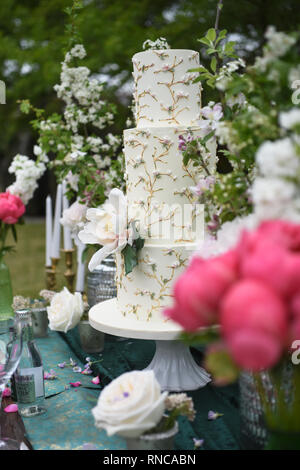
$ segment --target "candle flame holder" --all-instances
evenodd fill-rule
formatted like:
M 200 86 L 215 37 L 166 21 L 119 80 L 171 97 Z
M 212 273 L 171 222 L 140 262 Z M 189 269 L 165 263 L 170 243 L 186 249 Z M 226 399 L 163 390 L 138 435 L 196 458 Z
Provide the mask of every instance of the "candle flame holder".
M 65 276 L 68 289 L 72 294 L 74 291 L 74 287 L 75 273 L 72 268 L 73 268 L 73 255 L 75 251 L 74 249 L 69 249 L 67 250 L 61 250 L 65 255 L 65 259 L 66 271 L 64 272 L 64 276 Z

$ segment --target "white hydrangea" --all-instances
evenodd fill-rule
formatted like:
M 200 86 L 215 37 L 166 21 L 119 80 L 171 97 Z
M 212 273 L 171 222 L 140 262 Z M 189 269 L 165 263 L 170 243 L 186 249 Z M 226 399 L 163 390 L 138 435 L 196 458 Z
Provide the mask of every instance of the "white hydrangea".
M 287 210 L 294 207 L 294 204 L 297 198 L 299 199 L 299 194 L 297 194 L 297 188 L 293 183 L 280 178 L 264 178 L 258 177 L 254 182 L 251 191 L 252 198 L 254 205 L 254 211 L 259 220 L 263 220 L 277 218 L 287 218 Z
M 264 48 L 262 57 L 257 57 L 255 62 L 254 67 L 263 72 L 265 72 L 268 65 L 273 62 L 274 59 L 281 57 L 286 54 L 291 47 L 295 44 L 296 38 L 293 37 L 282 32 L 278 32 L 274 26 L 269 26 L 266 31 L 265 36 L 267 40 L 267 44 Z
M 239 59 L 228 62 L 228 63 L 221 67 L 219 74 L 216 80 L 216 88 L 221 91 L 224 91 L 231 80 L 232 78 L 232 73 L 236 72 L 240 67 L 244 68 L 246 65 L 243 59 L 239 58 Z
M 267 177 L 294 177 L 300 170 L 300 158 L 296 152 L 295 147 L 289 138 L 285 138 L 273 142 L 267 141 L 262 144 L 259 148 L 256 155 L 256 161 L 261 174 Z
M 296 66 L 298 67 L 294 67 L 290 69 L 288 78 L 290 86 L 291 84 L 292 86 L 294 82 L 299 81 L 300 81 L 300 65 Z
M 19 196 L 25 205 L 29 202 L 38 186 L 37 182 L 42 176 L 46 170 L 46 164 L 48 160 L 47 156 L 42 152 L 39 146 L 35 146 L 34 153 L 39 155 L 40 159 L 36 161 L 30 159 L 26 156 L 18 154 L 15 156 L 8 170 L 10 174 L 15 174 L 16 179 L 14 183 L 7 188 L 10 193 Z
M 170 47 L 165 38 L 161 37 L 154 41 L 149 40 L 151 39 L 146 40 L 143 44 L 143 50 L 148 49 L 157 50 L 166 49 L 170 49 Z
M 209 233 L 206 233 L 204 241 L 198 249 L 196 253 L 197 256 L 201 256 L 203 258 L 208 258 L 222 254 L 234 247 L 237 243 L 243 230 L 251 230 L 255 228 L 257 224 L 257 220 L 255 215 L 251 214 L 246 217 L 237 217 L 232 221 L 224 223 L 219 230 L 217 234 L 216 238 L 212 237 Z
M 294 108 L 286 112 L 284 112 L 280 113 L 279 118 L 279 125 L 285 129 L 292 129 L 295 125 L 299 125 L 300 123 L 300 109 L 298 108 Z

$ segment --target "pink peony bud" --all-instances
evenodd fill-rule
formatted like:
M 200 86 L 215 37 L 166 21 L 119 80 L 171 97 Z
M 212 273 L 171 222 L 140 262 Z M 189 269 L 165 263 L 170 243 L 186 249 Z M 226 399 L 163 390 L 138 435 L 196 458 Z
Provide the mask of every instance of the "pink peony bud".
M 242 329 L 234 333 L 228 338 L 227 345 L 233 359 L 237 365 L 246 370 L 257 371 L 269 368 L 273 366 L 279 360 L 282 348 L 280 342 L 272 335 L 256 329 L 246 328 L 248 329 Z
M 260 281 L 250 279 L 240 281 L 234 285 L 224 297 L 221 304 L 221 324 L 223 332 L 226 338 L 231 335 L 234 331 L 245 328 L 252 328 L 267 332 L 273 335 L 283 342 L 285 340 L 287 331 L 287 310 L 282 300 L 272 288 Z
M 300 293 L 297 293 L 292 299 L 290 304 L 290 308 L 293 315 L 294 316 L 300 320 Z
M 278 359 L 281 350 L 287 339 L 287 324 L 288 316 L 286 308 L 282 300 L 273 289 L 263 282 L 249 279 L 240 281 L 233 286 L 225 296 L 221 304 L 221 328 L 229 348 L 236 362 L 241 366 L 247 368 L 254 367 L 254 369 L 268 367 Z M 249 355 L 249 361 L 246 366 L 246 356 Z M 239 360 L 239 350 L 241 355 Z
M 251 278 L 259 280 L 269 284 L 277 292 L 282 295 L 288 295 L 290 288 L 290 267 L 291 255 L 286 249 L 265 236 L 258 236 L 256 232 L 255 234 L 244 234 L 239 249 L 241 262 L 240 265 L 241 276 L 245 278 Z
M 300 251 L 300 225 L 291 222 L 280 220 L 269 220 L 261 223 L 258 229 L 258 233 L 270 239 L 291 251 Z
M 18 196 L 10 194 L 8 191 L 4 193 L 0 193 L 0 219 L 6 224 L 15 224 L 19 219 L 25 212 L 25 207 L 22 201 Z
M 213 324 L 217 321 L 218 308 L 221 298 L 225 292 L 235 280 L 237 275 L 237 259 L 234 250 L 222 255 L 208 260 L 204 260 L 200 258 L 194 257 L 189 267 L 178 279 L 174 287 L 174 293 L 175 303 L 174 307 L 165 310 L 164 314 L 180 324 L 188 331 L 193 331 L 199 328 Z

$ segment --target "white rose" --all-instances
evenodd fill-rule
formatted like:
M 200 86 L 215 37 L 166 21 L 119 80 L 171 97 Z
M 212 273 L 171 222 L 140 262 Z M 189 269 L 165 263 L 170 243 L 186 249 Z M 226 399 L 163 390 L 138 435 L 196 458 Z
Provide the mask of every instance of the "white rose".
M 81 318 L 84 311 L 84 306 L 81 294 L 77 292 L 75 294 L 71 294 L 67 288 L 65 287 L 61 292 L 54 295 L 50 305 L 47 309 L 48 316 L 49 322 L 49 326 L 51 330 L 66 332 L 71 329 L 75 327 L 79 322 Z
M 153 371 L 131 371 L 123 374 L 106 386 L 99 396 L 98 402 L 96 407 L 92 409 L 96 427 L 106 430 L 108 436 L 115 434 L 125 437 L 135 438 L 156 426 L 162 418 L 165 408 L 165 400 L 168 394 L 167 392 L 161 393 L 160 387 L 156 379 Z
M 127 200 L 123 193 L 118 188 L 113 188 L 110 193 L 107 202 L 99 208 L 92 208 L 87 210 L 86 217 L 88 221 L 83 230 L 78 233 L 78 237 L 83 244 L 97 244 L 103 246 L 92 257 L 89 263 L 89 270 L 92 271 L 109 255 L 117 251 L 121 251 L 125 247 L 127 243 L 132 243 L 129 232 L 127 228 Z
M 63 215 L 63 216 L 60 220 L 61 224 L 66 227 L 67 227 L 72 231 L 74 232 L 79 224 L 84 221 L 87 209 L 87 206 L 77 201 L 75 201 L 69 208 L 64 210 Z

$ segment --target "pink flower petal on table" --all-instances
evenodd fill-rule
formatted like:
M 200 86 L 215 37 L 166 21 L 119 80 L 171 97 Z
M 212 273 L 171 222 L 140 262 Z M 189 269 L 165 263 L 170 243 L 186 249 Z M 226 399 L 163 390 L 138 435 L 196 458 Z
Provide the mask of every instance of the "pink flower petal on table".
M 76 381 L 78 382 L 72 382 L 74 383 L 70 382 L 70 384 L 73 388 L 74 387 L 78 387 L 82 385 L 80 381 Z
M 6 387 L 3 392 L 2 396 L 5 397 L 10 397 L 11 395 L 11 389 L 7 387 Z
M 90 381 L 93 383 L 97 385 L 100 383 L 100 379 L 98 375 L 97 377 L 95 377 Z
M 8 413 L 17 412 L 18 410 L 18 405 L 16 404 L 11 404 L 9 405 L 5 408 L 4 409 L 5 412 Z

